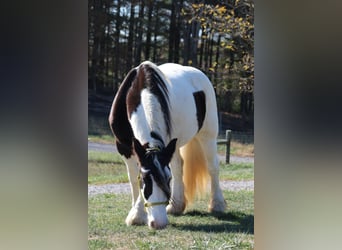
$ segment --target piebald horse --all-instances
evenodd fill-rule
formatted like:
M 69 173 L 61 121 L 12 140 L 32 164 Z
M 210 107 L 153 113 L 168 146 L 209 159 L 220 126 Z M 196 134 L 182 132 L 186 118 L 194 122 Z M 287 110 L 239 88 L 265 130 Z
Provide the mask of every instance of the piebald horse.
M 132 207 L 126 219 L 126 225 L 148 224 L 149 228 L 158 229 L 165 228 L 168 223 L 167 213 L 180 214 L 185 210 L 187 204 L 192 202 L 197 191 L 205 191 L 207 187 L 207 179 L 211 179 L 211 199 L 209 205 L 209 211 L 221 212 L 225 210 L 226 204 L 219 185 L 219 164 L 217 156 L 216 138 L 218 133 L 218 120 L 215 94 L 211 82 L 200 70 L 192 67 L 169 63 L 157 66 L 149 61 L 145 61 L 129 72 L 123 81 L 114 99 L 109 116 L 109 123 L 116 140 L 117 149 L 122 156 L 127 167 L 132 193 Z

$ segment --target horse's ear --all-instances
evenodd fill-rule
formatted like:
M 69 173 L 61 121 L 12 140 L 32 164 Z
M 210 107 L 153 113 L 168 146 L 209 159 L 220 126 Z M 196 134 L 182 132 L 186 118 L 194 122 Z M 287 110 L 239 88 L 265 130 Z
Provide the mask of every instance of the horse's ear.
M 167 144 L 166 148 L 164 148 L 162 153 L 163 155 L 163 163 L 166 165 L 170 162 L 174 152 L 175 152 L 176 145 L 177 141 L 177 138 L 176 138 L 172 140 L 171 140 L 168 145 Z
M 133 147 L 136 154 L 140 162 L 141 162 L 141 161 L 144 157 L 146 153 L 146 150 L 145 149 L 141 144 L 136 138 L 133 138 Z

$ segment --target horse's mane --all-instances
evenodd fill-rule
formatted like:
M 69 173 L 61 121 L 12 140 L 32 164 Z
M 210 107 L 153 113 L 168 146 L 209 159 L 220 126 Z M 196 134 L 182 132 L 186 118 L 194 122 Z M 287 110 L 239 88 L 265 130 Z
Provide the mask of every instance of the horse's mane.
M 134 136 L 129 119 L 130 115 L 137 109 L 141 102 L 141 92 L 143 89 L 147 89 L 158 99 L 166 126 L 166 132 L 169 136 L 171 132 L 171 121 L 170 112 L 168 91 L 165 78 L 163 74 L 156 65 L 150 62 L 146 61 L 130 71 L 120 86 L 115 98 L 110 112 L 109 119 L 110 126 L 116 138 L 116 142 L 119 153 L 126 156 L 128 159 L 132 153 L 132 139 Z
M 127 98 L 127 105 L 132 107 L 128 107 L 129 112 L 133 112 L 140 103 L 140 95 L 141 91 L 145 88 L 149 90 L 154 96 L 156 96 L 161 107 L 161 111 L 163 115 L 168 136 L 171 132 L 171 121 L 170 112 L 168 91 L 165 78 L 162 72 L 158 69 L 156 65 L 148 61 L 141 63 L 137 70 L 137 74 L 128 93 Z

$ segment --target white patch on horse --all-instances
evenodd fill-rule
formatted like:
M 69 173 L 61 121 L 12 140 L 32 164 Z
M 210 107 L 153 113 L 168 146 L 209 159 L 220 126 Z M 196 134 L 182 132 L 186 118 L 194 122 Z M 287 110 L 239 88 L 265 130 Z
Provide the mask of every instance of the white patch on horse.
M 147 212 L 148 220 L 148 224 L 150 227 L 157 228 L 161 228 L 165 227 L 168 223 L 168 219 L 165 207 L 167 205 L 158 205 L 154 206 L 150 206 L 146 208 Z M 163 201 L 167 200 L 166 199 L 166 197 L 164 193 L 157 185 L 155 181 L 153 176 L 151 176 L 152 180 L 152 185 L 153 185 L 152 189 L 152 193 L 148 199 L 147 201 L 151 203 Z
M 161 111 L 161 106 L 159 102 L 157 97 L 150 92 L 149 90 L 145 89 L 141 92 L 141 103 L 145 111 L 145 117 L 146 121 L 149 125 L 150 131 L 154 131 L 159 134 L 160 134 L 163 139 L 166 139 L 166 132 L 167 128 L 164 120 L 164 116 L 162 112 Z M 150 142 L 155 146 L 163 146 L 159 140 L 155 140 L 154 138 L 150 138 Z
M 151 140 L 149 133 L 150 129 L 145 115 L 144 107 L 141 105 L 139 105 L 136 110 L 136 111 L 132 113 L 130 119 L 130 123 L 134 132 L 135 138 L 137 138 L 140 142 L 145 143 Z

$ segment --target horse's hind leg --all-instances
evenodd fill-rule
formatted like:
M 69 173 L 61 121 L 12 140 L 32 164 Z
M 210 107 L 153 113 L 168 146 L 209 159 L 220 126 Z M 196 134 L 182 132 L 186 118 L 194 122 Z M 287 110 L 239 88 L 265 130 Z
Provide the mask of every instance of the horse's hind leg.
M 203 137 L 198 139 L 200 140 L 208 162 L 208 171 L 210 175 L 211 181 L 211 199 L 209 205 L 209 211 L 212 212 L 222 212 L 224 211 L 226 207 L 226 203 L 223 196 L 219 183 L 219 163 L 217 153 L 217 145 L 216 138 L 212 139 L 210 139 Z
M 132 157 L 128 159 L 124 157 L 123 158 L 125 162 L 127 169 L 131 187 L 132 197 L 132 207 L 125 221 L 127 225 L 135 225 L 146 224 L 147 222 L 147 216 L 145 211 L 144 210 L 142 199 L 140 196 L 139 189 L 139 184 L 138 179 L 139 169 L 137 165 L 137 161 L 133 155 Z

